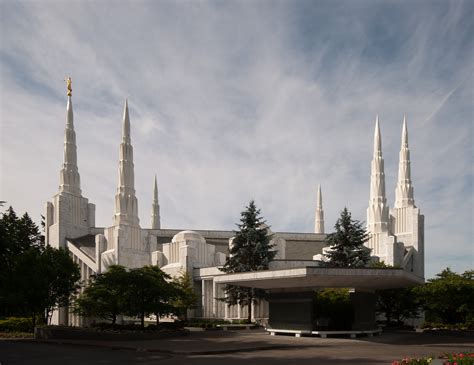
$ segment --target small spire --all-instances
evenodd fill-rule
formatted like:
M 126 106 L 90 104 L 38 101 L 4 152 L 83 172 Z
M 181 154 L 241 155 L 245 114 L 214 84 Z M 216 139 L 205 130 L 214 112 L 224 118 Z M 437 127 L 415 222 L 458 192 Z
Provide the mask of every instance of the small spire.
M 158 199 L 158 191 L 156 173 L 154 178 L 153 199 L 152 205 L 151 220 L 151 228 L 154 229 L 160 229 L 160 209 Z
M 319 184 L 318 183 L 317 198 L 316 214 L 315 221 L 315 233 L 322 234 L 324 233 L 324 212 L 322 204 L 322 198 L 321 185 Z

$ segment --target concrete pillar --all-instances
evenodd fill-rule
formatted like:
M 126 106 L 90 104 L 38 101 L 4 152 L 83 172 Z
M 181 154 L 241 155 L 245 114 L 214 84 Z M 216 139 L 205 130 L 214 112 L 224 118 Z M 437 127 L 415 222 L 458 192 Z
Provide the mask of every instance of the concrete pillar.
M 373 330 L 377 328 L 375 320 L 375 305 L 376 297 L 375 293 L 367 292 L 363 292 L 358 291 L 350 293 L 350 300 L 353 306 L 354 320 L 353 318 L 352 330 Z
M 270 293 L 268 297 L 269 309 L 269 328 L 277 329 L 302 330 L 311 331 L 313 327 L 314 298 L 315 294 L 312 292 Z

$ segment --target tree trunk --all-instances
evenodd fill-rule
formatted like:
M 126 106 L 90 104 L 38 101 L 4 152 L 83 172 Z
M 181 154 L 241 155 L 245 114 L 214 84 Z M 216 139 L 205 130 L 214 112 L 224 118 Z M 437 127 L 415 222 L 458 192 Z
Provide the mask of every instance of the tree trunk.
M 141 316 L 141 328 L 144 329 L 144 319 L 145 315 L 142 311 Z
M 156 315 L 156 325 L 158 326 L 160 322 L 160 317 L 159 313 L 154 314 Z
M 251 322 L 252 314 L 252 300 L 250 300 L 248 304 L 248 314 L 247 321 L 250 325 Z
M 115 325 L 116 323 L 117 316 L 118 315 L 114 314 L 112 316 L 112 324 Z
M 36 316 L 34 312 L 32 315 L 32 325 L 33 329 L 32 327 L 33 330 L 33 332 L 36 325 Z

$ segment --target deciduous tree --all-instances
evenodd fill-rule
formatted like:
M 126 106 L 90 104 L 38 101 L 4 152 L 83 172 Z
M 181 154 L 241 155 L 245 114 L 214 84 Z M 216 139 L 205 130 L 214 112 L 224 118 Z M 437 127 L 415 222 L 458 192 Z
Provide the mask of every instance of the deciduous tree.
M 115 325 L 117 316 L 125 312 L 125 294 L 128 284 L 127 270 L 122 266 L 118 265 L 111 265 L 106 272 L 93 276 L 81 295 L 75 301 L 74 307 L 75 312 L 81 315 L 89 317 L 96 317 L 110 320 Z
M 447 268 L 433 278 L 429 279 L 425 285 L 416 288 L 416 292 L 420 299 L 422 305 L 426 312 L 426 320 L 434 322 L 439 322 L 447 324 L 461 324 L 465 323 L 474 325 L 474 270 L 467 271 L 462 274 L 458 274 Z

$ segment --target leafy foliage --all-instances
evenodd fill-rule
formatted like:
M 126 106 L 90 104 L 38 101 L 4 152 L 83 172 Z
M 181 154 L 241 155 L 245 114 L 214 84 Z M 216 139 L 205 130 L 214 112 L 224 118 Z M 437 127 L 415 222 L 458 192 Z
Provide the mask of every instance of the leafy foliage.
M 331 249 L 325 256 L 328 258 L 328 265 L 336 267 L 363 267 L 367 265 L 370 260 L 370 250 L 363 244 L 368 241 L 369 237 L 361 222 L 352 219 L 351 214 L 345 207 L 334 227 L 336 232 L 327 235 L 327 242 Z
M 178 291 L 178 294 L 176 298 L 171 304 L 176 308 L 179 316 L 183 318 L 187 321 L 188 317 L 187 313 L 189 309 L 195 308 L 198 298 L 198 296 L 194 290 L 191 275 L 187 272 L 182 272 L 179 277 L 175 278 L 173 282 Z
M 167 281 L 172 278 L 156 266 L 146 266 L 141 268 L 131 269 L 127 276 L 127 280 L 128 284 L 125 293 L 125 300 L 126 302 L 125 313 L 129 315 L 140 317 L 142 327 L 144 327 L 144 319 L 146 315 L 155 314 L 158 322 L 160 316 L 171 314 L 175 312 L 175 308 L 171 305 L 171 301 L 178 296 L 178 291 L 175 286 Z
M 399 289 L 390 289 L 377 291 L 376 310 L 377 313 L 385 315 L 388 324 L 394 321 L 398 324 L 402 324 L 404 319 L 417 317 L 420 309 L 419 302 L 414 289 L 410 288 L 403 288 Z
M 353 308 L 351 303 L 348 289 L 341 288 L 339 289 L 325 289 L 315 293 L 314 311 L 317 322 L 316 325 L 320 328 L 326 330 L 346 330 L 351 327 L 353 319 Z
M 94 317 L 110 320 L 115 325 L 118 315 L 126 315 L 139 317 L 143 329 L 145 316 L 156 314 L 158 324 L 160 316 L 178 312 L 171 303 L 181 294 L 176 286 L 170 282 L 170 276 L 155 266 L 148 266 L 128 270 L 124 267 L 119 265 L 112 265 L 103 273 L 94 276 L 83 292 L 75 301 L 75 312 L 83 316 Z
M 80 274 L 77 266 L 72 260 L 66 250 L 44 246 L 44 241 L 37 226 L 26 213 L 19 219 L 11 206 L 0 218 L 0 263 L 2 270 L 0 270 L 0 306 L 4 315 L 31 316 L 34 327 L 37 315 L 41 316 L 45 322 L 53 309 L 66 304 L 70 296 L 76 289 Z
M 111 320 L 114 325 L 116 322 L 117 316 L 123 313 L 125 308 L 124 295 L 127 288 L 127 274 L 126 270 L 123 266 L 115 265 L 111 265 L 105 273 L 98 274 L 92 277 L 90 283 L 85 288 L 82 294 L 75 300 L 74 307 L 75 312 L 84 316 L 93 317 L 97 317 Z
M 221 270 L 227 273 L 232 273 L 267 270 L 270 262 L 275 257 L 276 252 L 272 250 L 271 238 L 264 220 L 260 215 L 260 211 L 252 200 L 246 208 L 241 214 L 240 224 L 237 225 L 239 229 L 236 233 L 230 249 L 230 254 Z M 248 322 L 250 323 L 252 314 L 251 311 L 251 305 L 256 302 L 258 298 L 263 298 L 265 294 L 262 290 L 227 285 L 225 288 L 226 296 L 225 300 L 228 305 L 232 305 L 239 304 L 248 307 Z
M 474 271 L 467 271 L 462 274 L 458 274 L 447 268 L 440 273 L 433 279 L 429 279 L 426 284 L 417 288 L 416 292 L 420 299 L 422 307 L 426 312 L 425 316 L 427 321 L 436 322 L 441 322 L 447 324 L 470 323 L 474 322 Z
M 0 332 L 30 332 L 33 327 L 33 323 L 31 319 L 32 318 L 22 317 L 9 317 L 3 320 L 0 320 Z

